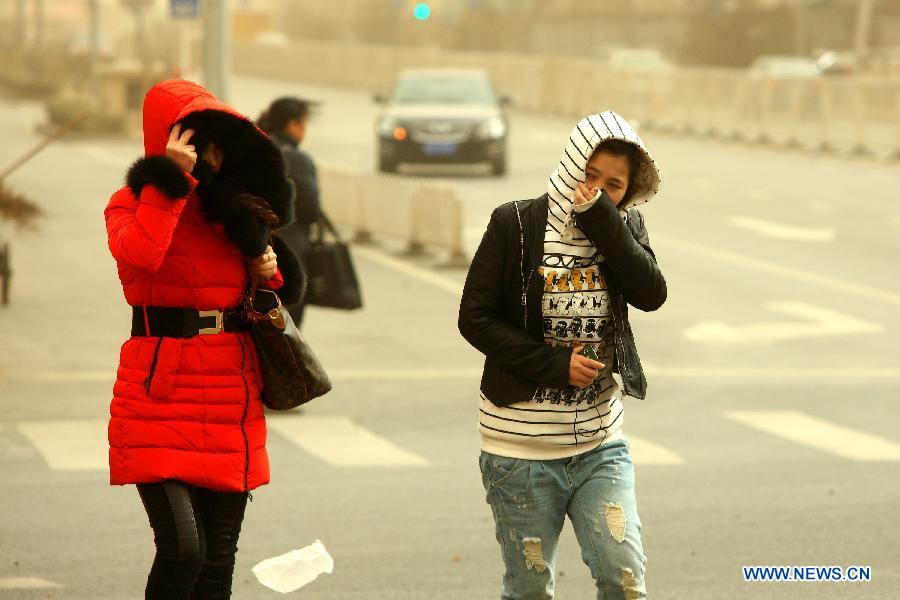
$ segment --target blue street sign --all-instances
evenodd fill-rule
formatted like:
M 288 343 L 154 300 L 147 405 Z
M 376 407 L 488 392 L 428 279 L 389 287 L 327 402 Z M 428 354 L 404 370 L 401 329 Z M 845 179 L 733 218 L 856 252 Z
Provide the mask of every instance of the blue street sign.
M 194 19 L 198 17 L 199 13 L 199 0 L 170 0 L 170 10 L 171 18 L 176 19 Z

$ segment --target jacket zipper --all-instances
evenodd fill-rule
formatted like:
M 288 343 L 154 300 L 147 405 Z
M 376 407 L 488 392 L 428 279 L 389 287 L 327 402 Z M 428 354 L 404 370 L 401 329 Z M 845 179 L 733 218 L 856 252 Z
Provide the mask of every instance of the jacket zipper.
M 156 345 L 154 352 L 153 357 L 148 375 L 144 383 L 145 388 L 148 395 L 150 391 L 152 381 L 158 361 L 158 357 L 160 349 L 163 339 L 163 337 L 160 337 Z
M 518 206 L 518 202 L 514 202 L 514 205 L 520 230 L 520 273 L 522 280 L 522 288 L 521 303 L 523 307 L 523 320 L 526 333 L 528 332 L 527 326 L 528 320 L 527 291 L 527 280 L 525 270 L 525 242 L 524 231 Z
M 619 362 L 620 372 L 622 374 L 623 382 L 627 392 L 629 375 L 628 375 L 627 358 L 624 345 L 618 324 L 619 319 L 617 319 L 615 310 L 612 311 L 614 322 L 614 333 L 616 342 L 621 358 Z M 620 291 L 617 295 L 620 308 L 624 303 L 624 298 Z
M 245 356 L 245 351 L 243 342 L 239 334 L 237 339 L 241 348 L 241 353 L 242 357 L 241 364 L 241 376 L 245 391 L 245 402 L 243 412 L 240 423 L 240 427 L 244 442 L 245 448 L 244 488 L 244 491 L 248 493 L 250 501 L 252 501 L 252 494 L 249 493 L 248 484 L 249 460 L 249 441 L 244 427 L 249 405 L 249 388 L 244 374 Z

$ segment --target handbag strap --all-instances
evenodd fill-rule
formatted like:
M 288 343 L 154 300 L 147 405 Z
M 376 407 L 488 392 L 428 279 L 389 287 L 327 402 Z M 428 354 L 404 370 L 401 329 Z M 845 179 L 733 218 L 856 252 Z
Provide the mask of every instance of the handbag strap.
M 254 297 L 259 286 L 259 277 L 252 274 L 248 268 L 247 272 L 248 282 L 247 289 L 246 298 L 252 298 Z M 268 238 L 268 245 L 273 247 L 273 235 L 270 231 Z
M 313 236 L 314 242 L 323 242 L 324 236 L 326 230 L 339 242 L 343 242 L 342 237 L 332 222 L 324 211 L 325 210 L 319 209 L 319 216 L 315 224 L 317 227 L 317 235 Z

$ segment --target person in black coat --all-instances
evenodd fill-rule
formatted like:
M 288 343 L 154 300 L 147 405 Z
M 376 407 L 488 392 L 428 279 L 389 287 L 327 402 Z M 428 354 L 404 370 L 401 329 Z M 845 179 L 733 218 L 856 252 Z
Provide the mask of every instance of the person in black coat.
M 313 105 L 310 101 L 294 97 L 281 97 L 272 102 L 259 118 L 257 124 L 276 144 L 281 150 L 285 160 L 288 175 L 295 188 L 294 212 L 296 217 L 291 224 L 278 230 L 277 234 L 306 265 L 310 244 L 312 225 L 318 222 L 321 214 L 320 205 L 320 196 L 316 168 L 310 156 L 299 147 L 305 136 Z M 287 307 L 296 325 L 300 327 L 304 311 L 304 303 L 302 300 Z

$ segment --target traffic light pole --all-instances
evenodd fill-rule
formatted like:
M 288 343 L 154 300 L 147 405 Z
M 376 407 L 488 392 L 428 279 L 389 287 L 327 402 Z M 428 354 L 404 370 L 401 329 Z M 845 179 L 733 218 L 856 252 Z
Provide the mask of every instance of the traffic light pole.
M 863 60 L 868 50 L 868 45 L 872 22 L 874 5 L 873 0 L 858 0 L 857 11 L 857 20 L 854 41 L 854 53 L 857 61 Z
M 207 88 L 221 100 L 227 100 L 228 94 L 228 72 L 231 63 L 229 7 L 228 0 L 208 0 L 205 4 L 204 27 L 204 82 Z
M 98 72 L 98 59 L 100 40 L 99 5 L 99 0 L 89 0 L 88 4 L 89 14 L 89 43 L 88 47 L 89 51 L 89 63 L 88 67 L 89 71 L 88 75 L 90 92 L 92 98 L 97 106 L 100 102 L 100 90 Z

